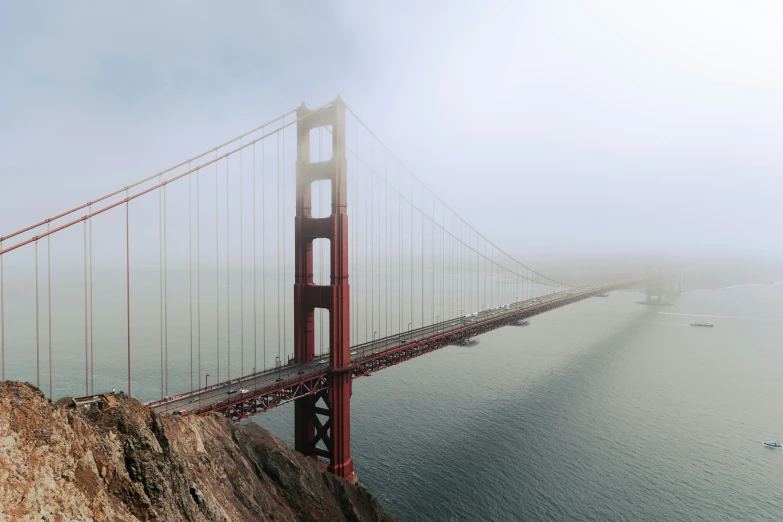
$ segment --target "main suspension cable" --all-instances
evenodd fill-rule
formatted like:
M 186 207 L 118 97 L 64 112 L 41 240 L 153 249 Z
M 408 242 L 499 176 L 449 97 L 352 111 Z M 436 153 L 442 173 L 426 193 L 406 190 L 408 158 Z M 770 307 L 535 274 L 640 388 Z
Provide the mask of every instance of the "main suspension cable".
M 390 156 L 408 172 L 410 176 L 417 180 L 425 190 L 431 193 L 448 209 L 456 214 L 457 213 L 440 198 L 408 167 L 396 155 L 367 125 L 347 104 L 346 108 L 365 129 L 387 152 Z M 538 275 L 554 283 L 570 287 L 572 285 L 566 285 L 553 279 L 547 277 L 537 272 L 533 271 Z M 474 232 L 482 239 L 489 242 L 487 238 L 474 229 Z M 500 251 L 507 255 L 512 259 L 514 258 L 498 247 L 494 243 L 490 242 Z M 527 266 L 522 263 L 515 260 L 518 265 Z
M 297 111 L 293 109 L 261 126 L 260 126 L 197 155 L 190 158 L 178 164 L 133 183 L 113 192 L 71 209 L 24 228 L 0 238 L 0 243 L 13 237 L 49 223 L 117 195 L 126 192 L 126 197 L 129 190 L 170 172 L 182 166 L 205 156 L 222 148 L 244 137 L 263 129 L 268 126 L 277 121 L 282 120 L 289 115 Z M 258 139 L 262 139 L 266 136 L 264 136 Z

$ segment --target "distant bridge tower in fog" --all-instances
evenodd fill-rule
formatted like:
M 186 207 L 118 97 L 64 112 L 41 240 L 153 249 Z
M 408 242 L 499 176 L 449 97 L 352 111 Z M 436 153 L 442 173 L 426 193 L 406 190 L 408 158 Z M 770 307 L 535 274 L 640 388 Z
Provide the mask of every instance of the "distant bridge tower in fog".
M 648 271 L 645 290 L 646 296 L 645 303 L 660 305 L 664 303 L 664 299 L 666 288 L 664 272 L 660 256 L 651 256 L 648 261 Z
M 645 302 L 648 304 L 663 304 L 665 292 L 665 282 L 663 276 L 659 273 L 651 273 L 650 277 L 647 281 Z
M 651 258 L 648 270 L 648 274 L 645 291 L 646 295 L 645 303 L 657 305 L 665 304 L 665 298 L 674 296 L 684 291 L 683 276 L 681 270 L 665 269 L 661 257 Z

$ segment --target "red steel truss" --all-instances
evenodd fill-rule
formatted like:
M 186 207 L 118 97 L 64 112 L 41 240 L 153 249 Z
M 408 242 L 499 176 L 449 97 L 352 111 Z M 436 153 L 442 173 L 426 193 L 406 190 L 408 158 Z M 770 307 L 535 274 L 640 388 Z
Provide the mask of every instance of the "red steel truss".
M 339 372 L 338 375 L 348 375 L 352 378 L 357 378 L 426 354 L 441 348 L 567 305 L 623 287 L 638 281 L 623 281 L 615 284 L 593 287 L 586 290 L 528 306 L 486 320 L 468 324 L 461 328 L 374 353 L 369 352 L 369 347 L 359 346 L 354 349 L 353 359 L 346 372 Z M 216 412 L 235 421 L 249 417 L 285 403 L 304 398 L 310 398 L 316 415 L 327 416 L 332 407 L 328 393 L 332 386 L 335 373 L 331 370 L 310 373 L 257 390 L 240 397 L 232 398 L 197 409 L 191 409 L 188 414 L 202 415 L 211 412 Z M 313 422 L 314 430 L 313 435 L 308 442 L 311 455 L 326 456 L 325 452 L 316 446 L 322 440 L 326 446 L 331 443 L 328 432 L 331 426 L 330 419 L 325 421 L 317 417 Z M 187 395 L 197 396 L 206 390 L 197 390 Z M 147 405 L 154 407 L 166 401 L 156 401 Z M 319 399 L 323 400 L 325 407 L 316 405 Z
M 228 399 L 199 408 L 189 410 L 187 414 L 202 415 L 212 412 L 216 412 L 234 421 L 238 421 L 266 411 L 272 408 L 304 397 L 308 397 L 327 390 L 329 386 L 329 380 L 326 373 L 322 372 L 315 375 L 307 375 L 294 382 L 281 383 L 254 391 L 248 394 Z M 156 401 L 147 405 L 154 407 L 159 404 L 165 404 L 165 401 Z

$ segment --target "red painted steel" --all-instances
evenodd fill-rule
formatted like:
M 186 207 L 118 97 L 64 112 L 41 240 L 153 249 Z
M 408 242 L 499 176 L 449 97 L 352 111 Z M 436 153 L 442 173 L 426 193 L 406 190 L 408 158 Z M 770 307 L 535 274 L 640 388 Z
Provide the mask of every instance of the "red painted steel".
M 311 399 L 320 393 L 329 390 L 329 380 L 326 374 L 322 372 L 315 375 L 304 376 L 295 382 L 287 382 L 283 384 L 277 384 L 252 392 L 252 395 L 243 395 L 203 407 L 189 410 L 187 414 L 202 415 L 212 412 L 216 412 L 234 421 L 238 421 L 266 411 L 277 406 L 293 401 L 297 402 L 301 399 Z M 155 401 L 161 405 L 167 401 Z M 218 387 L 221 385 L 216 385 L 210 388 Z
M 348 233 L 345 137 L 345 108 L 341 100 L 337 99 L 331 105 L 311 112 L 303 104 L 297 111 L 297 142 L 295 252 L 294 317 L 295 363 L 308 363 L 314 358 L 314 308 L 323 308 L 329 310 L 330 371 L 328 393 L 322 392 L 298 399 L 295 404 L 295 449 L 316 459 L 321 456 L 329 461 L 329 471 L 352 481 L 356 478 L 350 453 L 350 402 L 351 390 L 349 322 L 350 318 L 348 268 Z M 313 240 L 321 238 L 329 239 L 331 276 L 329 286 L 313 284 Z M 332 158 L 326 162 L 310 163 L 310 130 L 331 125 L 332 141 Z M 331 215 L 325 218 L 312 218 L 311 195 L 312 182 L 326 180 L 331 182 Z
M 16 236 L 57 220 L 71 214 L 129 190 L 178 168 L 218 150 L 257 131 L 261 130 L 275 122 L 284 119 L 295 111 L 291 110 L 286 113 L 266 123 L 240 135 L 213 148 L 190 158 L 162 171 L 133 183 L 115 191 L 56 215 L 39 222 L 16 231 L 0 238 L 0 243 Z
M 467 324 L 462 328 L 424 338 L 375 353 L 369 353 L 364 350 L 365 345 L 354 347 L 353 361 L 345 372 L 319 371 L 299 376 L 295 379 L 280 382 L 239 397 L 231 398 L 197 409 L 190 410 L 188 414 L 200 415 L 215 412 L 237 421 L 265 411 L 279 405 L 292 401 L 315 397 L 314 403 L 325 395 L 320 392 L 332 389 L 335 375 L 349 375 L 352 379 L 367 375 L 429 353 L 438 349 L 561 307 L 636 283 L 641 280 L 631 280 L 607 285 L 591 287 L 584 291 L 524 307 L 486 320 Z M 205 388 L 184 393 L 173 398 L 195 397 L 230 383 L 219 383 Z M 153 408 L 164 406 L 169 401 L 157 400 L 146 404 Z M 317 441 L 317 425 L 309 442 Z M 239 383 L 242 377 L 229 382 Z M 260 374 L 274 372 L 279 370 L 271 370 Z M 323 415 L 325 410 L 317 412 Z M 368 348 L 373 343 L 366 343 Z

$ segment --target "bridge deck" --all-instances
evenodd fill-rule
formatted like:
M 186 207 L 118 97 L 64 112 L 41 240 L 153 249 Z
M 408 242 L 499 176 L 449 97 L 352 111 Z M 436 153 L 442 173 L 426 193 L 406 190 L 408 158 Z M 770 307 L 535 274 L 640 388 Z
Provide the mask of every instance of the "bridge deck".
M 628 280 L 608 284 L 585 286 L 516 303 L 498 309 L 486 310 L 469 319 L 461 318 L 441 322 L 352 347 L 350 371 L 355 378 L 392 366 L 435 350 L 554 309 L 637 282 L 637 280 Z M 234 420 L 245 418 L 328 387 L 330 370 L 328 355 L 317 357 L 310 363 L 289 364 L 181 394 L 172 398 L 146 403 L 157 412 L 171 412 L 183 410 L 183 414 L 204 414 L 210 412 L 218 412 Z

